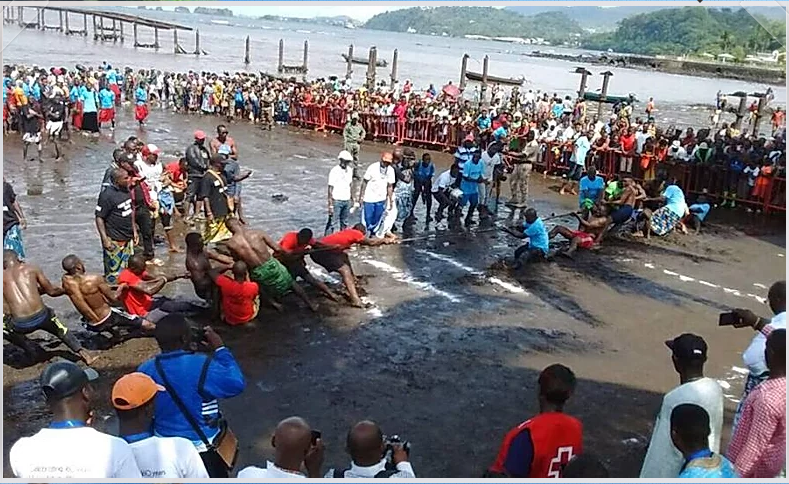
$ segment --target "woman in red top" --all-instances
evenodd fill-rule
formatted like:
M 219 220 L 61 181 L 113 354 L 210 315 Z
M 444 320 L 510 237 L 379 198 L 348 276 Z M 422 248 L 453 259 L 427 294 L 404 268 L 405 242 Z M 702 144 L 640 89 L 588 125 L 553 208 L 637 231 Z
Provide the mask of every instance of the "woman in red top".
M 632 173 L 632 167 L 636 144 L 635 128 L 631 127 L 620 137 L 620 148 L 623 152 L 620 158 L 620 172 L 628 174 Z

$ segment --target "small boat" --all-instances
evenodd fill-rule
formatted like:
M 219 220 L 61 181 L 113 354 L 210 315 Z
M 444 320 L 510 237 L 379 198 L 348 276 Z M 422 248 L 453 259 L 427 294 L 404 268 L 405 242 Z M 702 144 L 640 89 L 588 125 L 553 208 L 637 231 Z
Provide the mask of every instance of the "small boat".
M 626 102 L 633 103 L 638 101 L 634 94 L 630 94 L 626 96 L 621 96 L 607 95 L 604 103 L 609 104 L 616 104 L 620 102 Z M 600 102 L 602 95 L 598 93 L 590 92 L 585 92 L 583 97 L 587 101 Z
M 368 65 L 369 61 L 367 58 L 357 57 L 354 56 L 351 60 L 352 63 L 357 64 Z M 387 67 L 389 62 L 384 59 L 376 60 L 376 67 L 383 68 Z M 346 62 L 348 61 L 348 55 L 344 53 L 341 55 Z
M 488 75 L 487 79 L 488 83 L 510 85 L 521 86 L 525 81 L 525 77 L 513 78 L 507 78 Z M 466 78 L 470 80 L 475 81 L 481 82 L 484 76 L 480 73 L 468 71 L 466 73 Z

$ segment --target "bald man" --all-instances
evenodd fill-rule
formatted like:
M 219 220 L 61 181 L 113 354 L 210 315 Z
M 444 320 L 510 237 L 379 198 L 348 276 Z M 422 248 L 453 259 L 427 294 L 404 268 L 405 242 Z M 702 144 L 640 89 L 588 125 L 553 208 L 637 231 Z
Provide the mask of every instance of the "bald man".
M 392 462 L 390 463 L 385 456 L 387 448 L 382 431 L 378 424 L 372 421 L 365 420 L 356 424 L 349 430 L 346 445 L 346 449 L 352 459 L 351 467 L 344 470 L 331 469 L 323 478 L 416 478 L 413 469 L 408 459 L 408 453 L 400 443 L 392 444 Z
M 320 470 L 324 460 L 324 448 L 319 432 L 314 432 L 306 421 L 299 417 L 290 417 L 280 422 L 277 426 L 271 443 L 275 450 L 275 462 L 268 461 L 265 468 L 251 466 L 242 470 L 237 474 L 237 478 L 249 479 L 282 478 L 296 478 L 300 477 L 321 478 Z M 301 470 L 302 463 L 308 472 L 305 477 Z

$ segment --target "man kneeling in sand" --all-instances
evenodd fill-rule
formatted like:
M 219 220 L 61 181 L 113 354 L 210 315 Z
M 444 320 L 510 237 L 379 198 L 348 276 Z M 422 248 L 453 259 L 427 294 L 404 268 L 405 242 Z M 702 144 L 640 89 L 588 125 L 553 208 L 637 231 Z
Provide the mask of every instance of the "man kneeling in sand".
M 102 275 L 94 274 L 86 274 L 84 263 L 75 255 L 69 254 L 62 261 L 62 267 L 65 273 L 62 277 L 62 286 L 66 294 L 87 323 L 87 328 L 95 332 L 109 331 L 115 334 L 115 327 L 125 327 L 132 330 L 142 330 L 150 334 L 155 328 L 155 324 L 139 316 L 129 314 L 115 307 L 121 305 L 116 293 L 111 289 Z
M 260 286 L 261 293 L 276 309 L 281 310 L 281 306 L 277 300 L 291 291 L 295 292 L 309 307 L 313 311 L 317 311 L 318 306 L 310 300 L 305 292 L 296 282 L 283 264 L 273 257 L 269 249 L 279 253 L 284 253 L 283 248 L 262 231 L 248 230 L 235 218 L 229 218 L 226 222 L 227 229 L 232 233 L 232 237 L 224 242 L 225 246 L 229 249 L 234 258 L 244 261 L 249 267 L 250 279 Z

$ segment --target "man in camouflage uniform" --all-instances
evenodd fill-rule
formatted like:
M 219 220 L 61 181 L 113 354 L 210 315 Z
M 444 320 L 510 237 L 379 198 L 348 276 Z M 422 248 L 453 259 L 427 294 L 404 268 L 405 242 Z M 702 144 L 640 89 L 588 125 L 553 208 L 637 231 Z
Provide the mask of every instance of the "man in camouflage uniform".
M 343 131 L 344 145 L 344 149 L 353 155 L 353 181 L 352 192 L 354 201 L 358 199 L 358 193 L 360 186 L 360 182 L 362 174 L 359 164 L 358 157 L 360 150 L 360 143 L 366 138 L 366 132 L 359 120 L 359 116 L 357 112 L 353 112 Z

